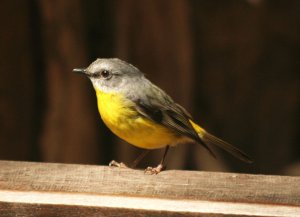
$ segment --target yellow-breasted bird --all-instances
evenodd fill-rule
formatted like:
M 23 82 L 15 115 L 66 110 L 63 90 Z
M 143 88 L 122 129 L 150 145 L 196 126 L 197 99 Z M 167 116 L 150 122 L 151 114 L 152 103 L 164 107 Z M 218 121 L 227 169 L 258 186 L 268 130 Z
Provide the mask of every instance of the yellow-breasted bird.
M 172 98 L 161 89 L 149 81 L 140 70 L 128 63 L 119 59 L 114 58 L 112 59 L 97 59 L 86 68 L 75 69 L 72 71 L 83 73 L 90 79 L 96 92 L 99 113 L 102 119 L 109 129 L 120 138 L 137 147 L 149 150 L 153 149 L 166 148 L 162 159 L 160 163 L 156 168 L 148 167 L 145 171 L 155 174 L 159 173 L 164 167 L 164 160 L 170 146 L 176 145 L 180 143 L 195 142 L 202 145 L 214 156 L 208 145 L 215 145 L 225 150 L 241 160 L 250 163 L 251 159 L 244 153 L 226 142 L 212 135 L 196 124 L 191 115 L 181 106 L 173 101 Z M 120 166 L 125 165 L 112 160 L 111 165 Z M 146 151 L 134 162 L 136 163 L 148 152 Z

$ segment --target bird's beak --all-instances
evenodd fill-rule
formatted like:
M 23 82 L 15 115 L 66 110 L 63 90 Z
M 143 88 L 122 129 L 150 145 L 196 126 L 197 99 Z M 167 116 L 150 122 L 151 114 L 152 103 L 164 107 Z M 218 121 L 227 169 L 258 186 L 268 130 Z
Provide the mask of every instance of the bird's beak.
M 72 70 L 74 71 L 73 72 L 85 74 L 87 74 L 87 70 L 84 68 L 76 68 Z

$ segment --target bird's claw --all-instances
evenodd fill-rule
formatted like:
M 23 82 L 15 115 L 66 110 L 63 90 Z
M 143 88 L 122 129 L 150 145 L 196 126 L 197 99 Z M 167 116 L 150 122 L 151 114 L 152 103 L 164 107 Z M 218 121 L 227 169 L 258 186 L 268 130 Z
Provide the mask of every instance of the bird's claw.
M 114 160 L 112 160 L 109 164 L 110 167 L 115 167 L 124 168 L 128 168 L 128 166 L 122 162 L 120 162 L 120 163 Z
M 144 172 L 147 174 L 153 175 L 154 173 L 155 175 L 159 173 L 165 169 L 165 168 L 166 167 L 161 164 L 160 164 L 156 167 L 147 167 Z

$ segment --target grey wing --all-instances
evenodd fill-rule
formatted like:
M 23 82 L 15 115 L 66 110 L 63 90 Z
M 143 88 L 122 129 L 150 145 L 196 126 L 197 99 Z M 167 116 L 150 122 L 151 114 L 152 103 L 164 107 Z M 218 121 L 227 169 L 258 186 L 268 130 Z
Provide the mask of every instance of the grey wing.
M 146 95 L 142 99 L 138 99 L 134 101 L 136 105 L 136 109 L 140 114 L 149 119 L 155 122 L 167 127 L 173 130 L 177 134 L 179 134 L 188 137 L 201 144 L 215 157 L 214 153 L 212 151 L 201 139 L 190 123 L 189 119 L 191 119 L 190 115 L 187 111 L 177 104 L 173 102 L 169 96 L 165 96 L 165 92 L 154 95 L 157 96 L 161 94 L 166 98 L 158 97 L 154 98 Z

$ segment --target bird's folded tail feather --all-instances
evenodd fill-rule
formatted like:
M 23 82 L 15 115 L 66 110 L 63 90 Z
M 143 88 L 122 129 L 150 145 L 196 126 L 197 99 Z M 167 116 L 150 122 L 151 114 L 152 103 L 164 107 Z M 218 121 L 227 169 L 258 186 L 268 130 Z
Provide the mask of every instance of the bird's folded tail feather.
M 247 163 L 252 163 L 253 161 L 243 152 L 235 147 L 224 141 L 212 135 L 207 132 L 205 132 L 201 137 L 204 143 L 208 144 L 212 144 L 224 150 L 241 160 Z
M 202 141 L 207 145 L 214 145 L 226 151 L 234 156 L 239 159 L 247 163 L 251 163 L 253 162 L 250 157 L 245 154 L 245 153 L 228 143 L 218 138 L 207 132 L 202 128 L 190 120 L 191 123 L 193 127 L 198 134 Z

